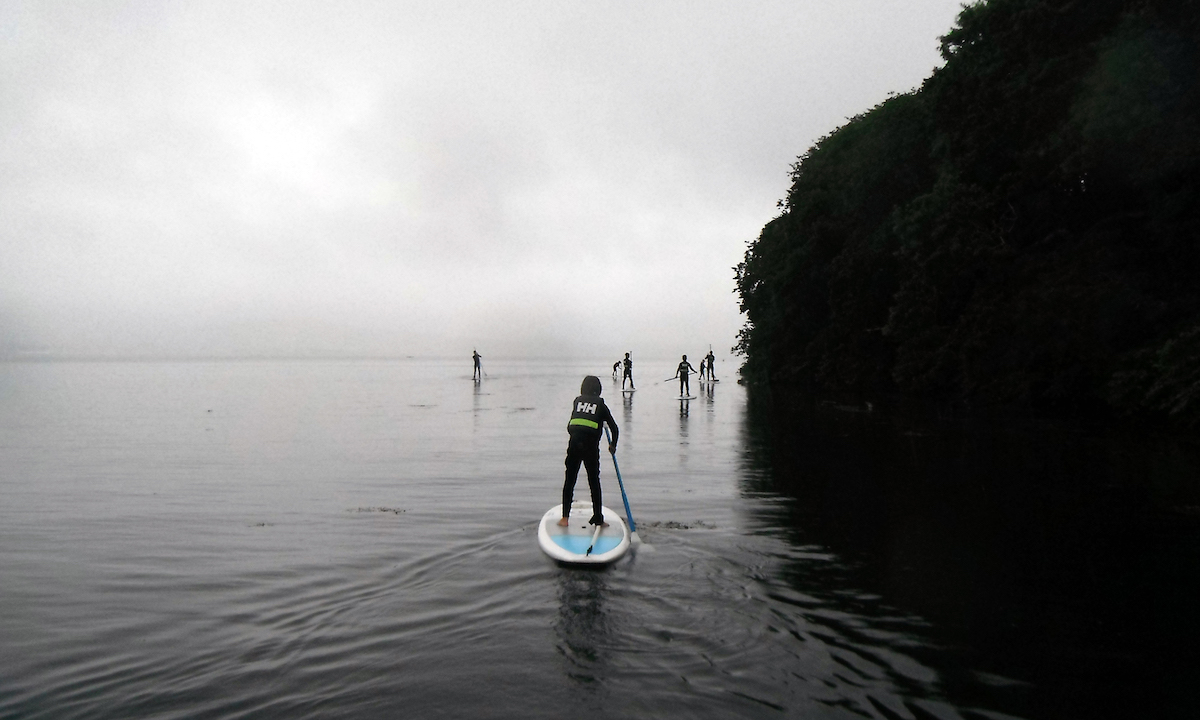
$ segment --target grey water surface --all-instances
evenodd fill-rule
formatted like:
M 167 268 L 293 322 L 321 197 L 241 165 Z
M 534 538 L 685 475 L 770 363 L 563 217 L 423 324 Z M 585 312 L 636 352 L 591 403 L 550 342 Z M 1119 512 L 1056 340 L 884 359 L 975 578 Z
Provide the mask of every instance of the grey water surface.
M 223 718 L 552 717 L 602 710 L 614 717 L 1003 718 L 1029 708 L 1030 678 L 998 674 L 940 633 L 936 616 L 923 616 L 859 579 L 858 561 L 796 532 L 798 497 L 773 491 L 770 462 L 753 430 L 743 389 L 728 377 L 681 403 L 673 383 L 654 383 L 674 367 L 645 365 L 637 393 L 622 395 L 605 372 L 610 362 L 485 361 L 486 378 L 475 384 L 468 360 L 124 362 L 9 362 L 0 367 L 0 718 Z M 622 434 L 618 459 L 643 547 L 602 572 L 557 567 L 537 549 L 536 522 L 559 499 L 569 406 L 585 373 L 599 374 Z M 605 505 L 624 512 L 612 465 L 603 455 Z

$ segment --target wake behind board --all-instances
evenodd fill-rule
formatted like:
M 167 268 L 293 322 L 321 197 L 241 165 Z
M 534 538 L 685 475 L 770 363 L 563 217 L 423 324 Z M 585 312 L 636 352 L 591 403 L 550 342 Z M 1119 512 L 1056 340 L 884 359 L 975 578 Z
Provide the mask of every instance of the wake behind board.
M 587 524 L 592 512 L 590 499 L 573 501 L 570 523 L 567 527 L 558 526 L 558 522 L 562 515 L 562 505 L 557 505 L 546 512 L 539 525 L 538 534 L 539 547 L 550 557 L 562 563 L 585 565 L 604 565 L 615 561 L 626 553 L 630 545 L 630 534 L 626 525 L 617 513 L 606 507 L 602 508 L 605 520 L 610 526 L 601 529 L 593 544 L 596 526 Z M 589 545 L 592 549 L 588 554 Z

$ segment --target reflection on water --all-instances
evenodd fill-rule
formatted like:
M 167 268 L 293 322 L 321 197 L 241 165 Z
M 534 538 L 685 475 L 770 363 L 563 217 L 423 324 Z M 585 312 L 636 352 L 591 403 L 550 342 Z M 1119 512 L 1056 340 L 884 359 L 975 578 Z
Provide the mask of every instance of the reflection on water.
M 613 645 L 604 605 L 604 597 L 607 591 L 606 574 L 588 569 L 574 569 L 558 575 L 558 594 L 559 610 L 555 627 L 559 648 L 566 666 L 564 672 L 571 680 L 586 688 L 604 681 L 605 649 Z
M 936 664 L 947 693 L 969 703 L 988 697 L 1012 713 L 1035 717 L 1190 716 L 1191 690 L 1200 679 L 1200 663 L 1196 662 L 1200 625 L 1192 604 L 1200 583 L 1200 515 L 1188 510 L 1200 502 L 1200 455 L 1187 442 L 1145 434 L 1087 429 L 1066 423 L 957 421 L 882 415 L 866 407 L 821 406 L 790 412 L 784 420 L 755 412 L 747 424 L 745 488 L 749 494 L 781 492 L 795 501 L 766 524 L 787 528 L 791 543 L 836 551 L 842 560 L 814 578 L 811 567 L 786 567 L 794 587 L 852 587 L 926 621 L 922 634 L 935 649 L 914 649 L 912 656 Z

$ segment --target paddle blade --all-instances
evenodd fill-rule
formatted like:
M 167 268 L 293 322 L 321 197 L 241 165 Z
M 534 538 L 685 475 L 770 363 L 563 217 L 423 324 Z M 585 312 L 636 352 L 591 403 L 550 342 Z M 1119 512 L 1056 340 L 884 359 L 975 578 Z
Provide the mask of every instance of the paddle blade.
M 632 532 L 630 537 L 631 547 L 637 548 L 640 551 L 644 551 L 649 552 L 654 550 L 653 546 L 642 541 L 636 531 Z

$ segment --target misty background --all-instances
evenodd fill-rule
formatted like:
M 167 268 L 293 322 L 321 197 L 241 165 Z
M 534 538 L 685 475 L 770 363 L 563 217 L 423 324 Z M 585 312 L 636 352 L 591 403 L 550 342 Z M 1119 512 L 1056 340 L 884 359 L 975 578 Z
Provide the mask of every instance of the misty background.
M 939 63 L 938 38 L 952 27 L 960 1 L 825 0 L 810 2 L 195 2 L 7 2 L 0 9 L 0 357 L 464 356 L 613 356 L 669 357 L 712 349 L 724 358 L 740 326 L 732 270 L 787 192 L 790 164 L 819 138 L 893 94 L 914 89 Z

